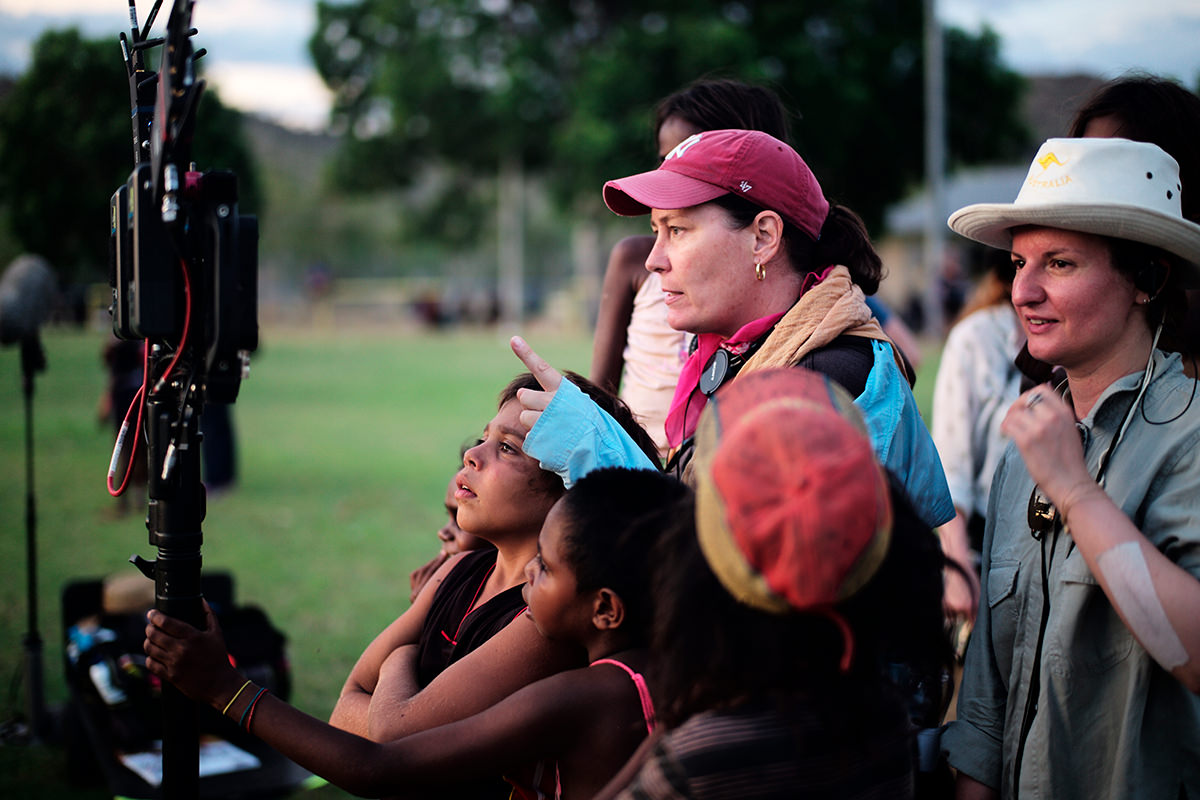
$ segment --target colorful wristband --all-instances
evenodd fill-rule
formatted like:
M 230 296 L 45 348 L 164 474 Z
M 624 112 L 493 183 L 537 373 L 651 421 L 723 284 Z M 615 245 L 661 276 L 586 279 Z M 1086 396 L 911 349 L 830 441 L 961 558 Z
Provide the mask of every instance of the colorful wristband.
M 240 695 L 252 682 L 251 680 L 246 680 L 245 682 L 237 691 L 221 712 L 223 716 L 226 715 L 229 710 Z

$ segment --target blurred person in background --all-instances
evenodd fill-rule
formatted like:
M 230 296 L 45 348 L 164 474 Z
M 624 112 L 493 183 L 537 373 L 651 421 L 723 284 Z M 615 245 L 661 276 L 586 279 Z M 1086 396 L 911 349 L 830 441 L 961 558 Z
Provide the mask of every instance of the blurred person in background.
M 457 514 L 458 504 L 455 495 L 457 486 L 457 472 L 449 480 L 445 493 L 443 506 L 446 516 L 444 523 L 438 530 L 436 535 L 441 544 L 438 553 L 430 561 L 410 573 L 410 602 L 414 600 L 424 586 L 441 565 L 449 558 L 459 553 L 490 546 L 487 542 L 461 529 L 457 522 Z
M 947 617 L 964 624 L 960 650 L 976 617 L 979 598 L 978 561 L 992 476 L 1008 442 L 999 430 L 1005 414 L 1021 390 L 1021 374 L 1014 361 L 1025 340 L 1011 302 L 1012 266 L 1008 258 L 994 262 L 947 336 L 935 380 L 931 431 L 943 465 L 955 509 L 955 517 L 937 530 L 947 555 L 963 569 L 946 573 L 945 601 Z

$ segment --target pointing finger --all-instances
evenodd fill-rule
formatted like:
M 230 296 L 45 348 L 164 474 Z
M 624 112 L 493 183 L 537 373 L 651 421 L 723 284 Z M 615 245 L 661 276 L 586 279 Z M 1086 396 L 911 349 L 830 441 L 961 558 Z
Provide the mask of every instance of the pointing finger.
M 542 358 L 519 336 L 514 336 L 510 341 L 510 345 L 513 351 L 535 377 L 543 388 L 548 391 L 555 391 L 561 383 L 562 374 Z

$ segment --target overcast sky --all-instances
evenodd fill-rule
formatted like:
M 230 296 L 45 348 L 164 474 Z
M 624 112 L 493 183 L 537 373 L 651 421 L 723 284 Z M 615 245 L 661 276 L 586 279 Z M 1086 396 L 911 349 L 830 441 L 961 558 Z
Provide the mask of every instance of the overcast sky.
M 940 17 L 947 23 L 975 32 L 987 23 L 1002 37 L 1004 61 L 1025 74 L 1086 72 L 1108 78 L 1135 69 L 1175 77 L 1194 90 L 1200 72 L 1200 0 L 937 0 Z M 308 59 L 306 43 L 315 25 L 315 0 L 196 0 L 193 22 L 198 31 L 197 46 L 209 49 L 206 72 L 226 103 L 297 127 L 313 129 L 322 127 L 328 110 L 328 94 Z M 115 58 L 120 58 L 115 38 L 129 24 L 126 0 L 0 0 L 0 73 L 19 73 L 26 67 L 32 43 L 44 29 L 77 26 L 89 37 L 113 36 Z M 154 35 L 162 32 L 172 0 L 164 0 Z M 143 23 L 153 0 L 138 0 L 139 22 Z

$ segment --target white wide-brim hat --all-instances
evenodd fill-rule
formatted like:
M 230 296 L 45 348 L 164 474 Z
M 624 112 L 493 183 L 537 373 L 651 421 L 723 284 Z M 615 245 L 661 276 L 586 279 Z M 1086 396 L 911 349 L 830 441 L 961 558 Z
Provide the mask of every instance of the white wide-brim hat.
M 1156 145 L 1116 138 L 1048 139 L 1038 151 L 1015 201 L 1010 204 L 971 204 L 951 214 L 948 227 L 967 238 L 1004 250 L 1011 249 L 1013 228 L 1028 225 L 1063 229 L 1150 244 L 1186 260 L 1191 268 L 1186 283 L 1195 284 L 1200 278 L 1200 225 L 1184 220 L 1181 210 L 1181 185 L 1177 161 Z M 1200 187 L 1190 187 L 1190 191 L 1200 191 Z

